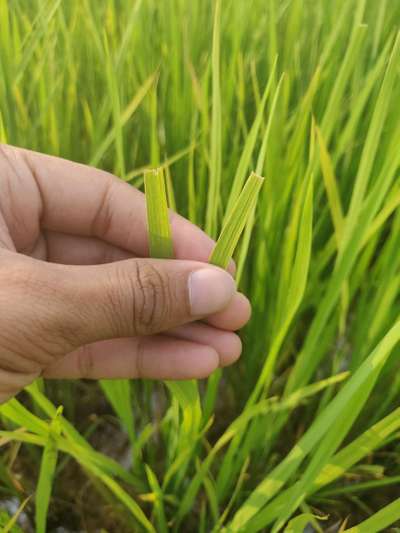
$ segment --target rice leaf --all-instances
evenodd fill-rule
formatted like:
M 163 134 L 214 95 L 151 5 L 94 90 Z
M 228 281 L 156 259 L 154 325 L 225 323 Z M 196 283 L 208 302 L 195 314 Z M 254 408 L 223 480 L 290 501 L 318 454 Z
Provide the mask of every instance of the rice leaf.
M 272 101 L 269 115 L 265 131 L 263 135 L 261 147 L 257 158 L 256 169 L 257 174 L 261 175 L 265 166 L 265 161 L 268 147 L 270 143 L 272 128 L 276 115 L 278 101 L 284 77 L 284 73 L 279 80 Z M 252 213 L 248 216 L 248 221 L 245 228 L 237 264 L 237 273 L 236 278 L 239 285 L 244 269 L 249 246 L 255 219 L 256 205 L 254 205 Z M 260 275 L 260 286 L 262 283 L 262 278 Z M 264 227 L 266 227 L 265 220 L 264 222 Z
M 40 41 L 56 14 L 61 4 L 61 0 L 54 0 L 47 3 L 43 2 L 37 15 L 32 24 L 31 31 L 27 33 L 28 36 L 23 44 L 24 53 L 19 63 L 19 66 L 14 81 L 17 85 L 21 80 L 33 55 L 34 55 L 36 50 L 40 47 Z
M 315 126 L 315 130 L 319 146 L 319 152 L 320 156 L 322 173 L 327 194 L 328 201 L 332 216 L 332 220 L 334 225 L 338 246 L 341 241 L 343 231 L 344 219 L 343 211 L 337 184 L 337 180 L 334 173 L 333 164 L 327 149 L 327 147 L 322 133 L 318 126 Z
M 398 498 L 381 509 L 366 520 L 351 528 L 345 530 L 346 533 L 376 533 L 383 530 L 400 519 L 400 498 Z
M 315 519 L 321 520 L 321 517 L 310 513 L 304 513 L 299 515 L 292 519 L 284 529 L 284 533 L 303 533 L 307 525 L 311 523 Z
M 303 185 L 299 198 L 298 218 L 293 219 L 299 221 L 292 225 L 298 234 L 295 254 L 287 282 L 283 288 L 285 292 L 282 305 L 282 322 L 277 324 L 277 331 L 275 335 L 269 352 L 265 360 L 256 384 L 248 401 L 249 406 L 257 398 L 263 388 L 268 391 L 273 375 L 273 370 L 279 351 L 292 321 L 300 305 L 305 292 L 311 255 L 313 219 L 313 177 L 311 174 Z
M 396 77 L 399 57 L 400 57 L 400 34 L 398 32 L 389 60 L 369 128 L 368 133 L 357 174 L 349 208 L 347 215 L 346 234 L 345 238 L 349 233 L 357 218 L 367 187 L 372 169 L 375 154 L 378 149 L 380 136 L 385 122 L 386 115 L 388 111 L 391 94 Z
M 347 217 L 340 251 L 333 274 L 330 279 L 325 292 L 319 304 L 317 312 L 308 332 L 302 350 L 297 359 L 286 386 L 287 391 L 293 391 L 296 386 L 302 385 L 312 374 L 318 362 L 318 353 L 316 349 L 323 330 L 340 295 L 342 287 L 356 258 L 367 227 L 380 205 L 379 199 L 384 195 L 392 180 L 399 160 L 399 150 L 393 146 L 393 153 L 390 148 L 385 165 L 357 215 L 351 219 Z M 400 38 L 397 38 L 392 53 L 392 58 L 387 68 L 385 77 L 386 81 L 382 84 L 381 93 L 388 97 L 388 91 L 391 87 L 393 82 L 393 76 L 399 56 L 400 48 Z M 369 174 L 371 162 L 368 152 L 364 148 L 363 155 L 364 163 L 360 163 Z M 375 131 L 369 130 L 371 149 L 376 149 L 377 136 Z M 380 111 L 375 111 L 376 122 L 380 122 L 377 116 Z M 359 173 L 360 179 L 364 180 L 364 173 Z M 359 202 L 357 199 L 357 211 Z
M 277 59 L 276 57 L 271 71 L 255 118 L 245 143 L 234 178 L 227 205 L 224 220 L 226 220 L 242 189 L 246 173 L 250 164 L 251 158 L 257 139 L 262 122 L 265 106 L 271 90 L 272 83 L 274 79 L 276 68 Z M 271 129 L 270 125 L 274 115 L 274 110 L 276 106 L 277 95 L 279 94 L 279 84 L 274 97 L 274 102 L 271 107 L 271 111 L 268 122 L 264 138 L 269 137 L 269 133 Z M 258 162 L 256 171 L 259 175 L 262 173 L 264 158 L 260 164 Z M 266 139 L 265 147 L 268 141 Z
M 372 379 L 376 378 L 394 347 L 400 341 L 400 321 L 398 321 L 387 334 L 375 349 L 331 402 L 314 422 L 286 457 L 259 485 L 245 502 L 235 515 L 231 523 L 232 528 L 240 529 L 280 490 L 292 474 L 315 446 L 331 430 L 333 421 L 344 417 L 349 420 L 354 420 L 353 408 L 344 410 L 345 406 L 351 405 L 354 400 L 366 384 L 371 384 Z M 264 516 L 263 520 L 257 523 L 263 528 L 268 517 Z M 368 397 L 362 396 L 365 402 Z M 287 508 L 285 508 L 285 517 Z
M 310 495 L 318 491 L 321 496 L 347 492 L 352 491 L 362 490 L 363 486 L 368 489 L 369 483 L 363 484 L 357 484 L 358 489 L 352 485 L 343 488 L 335 489 L 327 489 L 320 492 L 320 489 L 343 475 L 350 470 L 352 466 L 378 448 L 387 440 L 389 436 L 394 434 L 400 427 L 400 407 L 389 415 L 374 425 L 344 448 L 337 453 L 322 469 L 317 477 L 308 493 Z M 270 506 L 269 519 L 271 522 L 282 514 L 297 488 L 300 482 L 297 483 L 285 490 L 280 492 L 279 495 Z M 389 484 L 398 482 L 394 476 L 393 480 L 389 479 L 379 480 L 380 482 Z M 261 522 L 261 515 L 265 516 L 265 512 L 259 514 L 259 519 Z
M 17 526 L 17 521 L 19 517 L 23 511 L 25 507 L 31 498 L 31 496 L 28 496 L 20 505 L 15 513 L 11 518 L 1 529 L 2 533 L 18 533 L 23 531 Z
M 326 107 L 322 122 L 321 128 L 327 143 L 329 143 L 335 122 L 334 118 L 335 114 L 340 113 L 340 109 L 344 92 L 348 83 L 349 78 L 360 53 L 362 41 L 365 39 L 367 32 L 367 26 L 364 24 L 356 24 L 353 31 L 343 59 L 341 63 L 340 69 L 335 78 L 335 82 L 331 91 L 329 100 Z
M 142 86 L 138 90 L 130 102 L 121 113 L 118 123 L 109 131 L 96 150 L 90 160 L 90 165 L 94 166 L 98 165 L 105 153 L 113 142 L 114 142 L 118 134 L 119 129 L 123 127 L 130 119 L 136 111 L 143 100 L 150 90 L 157 78 L 158 72 L 156 71 L 146 79 Z
M 270 412 L 275 413 L 292 409 L 307 398 L 316 394 L 323 389 L 341 381 L 347 377 L 348 373 L 343 373 L 310 385 L 296 392 L 291 396 L 281 401 L 277 401 L 276 398 L 271 398 L 261 401 L 254 405 L 246 407 L 241 414 L 233 421 L 214 445 L 203 462 L 188 486 L 178 511 L 178 519 L 180 520 L 189 512 L 193 505 L 197 494 L 205 475 L 207 474 L 218 452 L 237 436 L 246 432 L 246 426 L 255 418 L 261 415 L 265 415 Z M 231 469 L 229 463 L 222 466 L 227 470 Z
M 134 425 L 134 412 L 132 404 L 131 391 L 131 384 L 129 380 L 119 379 L 114 380 L 100 380 L 99 383 L 103 391 L 126 431 L 132 444 L 136 441 L 136 437 Z
M 36 492 L 35 497 L 35 523 L 37 533 L 45 533 L 47 528 L 46 524 L 53 482 L 57 460 L 58 452 L 58 438 L 61 432 L 61 427 L 59 419 L 62 413 L 62 407 L 59 407 L 54 417 L 49 426 L 47 440 L 43 452 Z
M 147 210 L 150 256 L 158 258 L 170 259 L 174 257 L 173 244 L 168 212 L 167 198 L 163 170 L 159 168 L 154 170 L 148 170 L 145 174 L 144 178 Z M 165 382 L 171 392 L 177 400 L 183 411 L 183 430 L 185 435 L 192 438 L 198 430 L 201 418 L 201 407 L 197 384 L 194 379 L 186 382 L 178 381 L 174 382 L 170 381 Z
M 91 473 L 101 480 L 116 497 L 130 511 L 132 515 L 148 533 L 156 533 L 155 529 L 134 499 L 130 496 L 128 492 L 124 490 L 120 484 L 107 474 L 93 462 L 89 461 L 83 456 L 80 461 L 84 467 L 88 469 Z
M 224 224 L 220 235 L 212 253 L 209 259 L 210 263 L 225 269 L 227 268 L 247 222 L 254 212 L 256 205 L 258 194 L 263 183 L 264 179 L 253 172 L 248 179 L 240 194 L 232 208 L 229 216 Z M 217 397 L 218 386 L 221 376 L 221 371 L 217 370 L 208 380 L 207 390 L 204 402 L 203 420 L 207 421 L 210 416 Z
M 338 250 L 340 248 L 344 227 L 344 217 L 336 178 L 334 173 L 333 164 L 327 149 L 323 135 L 318 126 L 314 126 L 319 146 L 319 153 L 323 178 L 333 223 Z M 349 301 L 349 290 L 348 283 L 345 281 L 342 288 L 341 300 L 342 306 L 342 311 L 340 319 L 340 331 L 343 332 L 345 328 L 346 319 Z
M 155 496 L 154 505 L 154 511 L 157 519 L 158 529 L 159 533 L 167 533 L 168 529 L 164 506 L 163 497 L 163 493 L 155 474 L 149 465 L 145 464 L 145 468 L 146 474 L 150 487 L 153 492 Z
M 210 257 L 209 262 L 226 270 L 228 266 L 245 225 L 248 218 L 251 213 L 253 208 L 256 203 L 257 197 L 263 183 L 264 179 L 253 172 L 248 179 L 233 207 L 230 215 L 224 225 L 216 245 Z
M 206 231 L 214 238 L 217 226 L 217 219 L 220 197 L 222 158 L 221 152 L 222 138 L 221 96 L 220 75 L 220 30 L 221 8 L 221 0 L 216 0 L 215 6 L 213 36 L 212 59 L 212 113 L 211 126 L 210 149 L 210 177 L 206 218 Z
M 164 176 L 162 169 L 147 170 L 144 177 L 146 200 L 149 237 L 149 248 L 151 257 L 170 259 L 174 257 L 173 246 L 169 218 L 166 191 Z
M 314 485 L 315 489 L 330 483 L 350 469 L 354 464 L 380 446 L 389 436 L 400 428 L 400 408 L 398 408 L 370 428 L 340 451 L 325 465 L 315 480 Z

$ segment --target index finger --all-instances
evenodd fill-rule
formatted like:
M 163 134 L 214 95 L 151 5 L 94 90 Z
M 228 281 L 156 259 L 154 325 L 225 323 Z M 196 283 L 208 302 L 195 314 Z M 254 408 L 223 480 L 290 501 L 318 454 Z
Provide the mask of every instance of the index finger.
M 148 256 L 148 239 L 145 198 L 143 193 L 107 172 L 91 167 L 59 158 L 21 149 L 16 149 L 16 157 L 22 159 L 28 167 L 37 184 L 42 199 L 41 214 L 41 226 L 49 230 L 78 235 L 96 237 L 140 256 Z M 181 216 L 171 212 L 171 223 L 175 254 L 178 259 L 185 259 L 207 261 L 214 246 L 215 242 L 200 229 Z

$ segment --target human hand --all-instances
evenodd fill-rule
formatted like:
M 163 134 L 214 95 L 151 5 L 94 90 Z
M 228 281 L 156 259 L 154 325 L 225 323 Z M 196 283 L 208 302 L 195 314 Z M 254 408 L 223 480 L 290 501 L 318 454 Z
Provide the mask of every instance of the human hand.
M 0 403 L 7 400 L 38 377 L 55 378 L 132 378 L 177 379 L 204 378 L 217 368 L 233 363 L 241 353 L 241 341 L 234 331 L 242 327 L 250 317 L 250 305 L 247 299 L 237 292 L 231 275 L 218 268 L 205 264 L 215 243 L 206 234 L 179 215 L 171 214 L 172 233 L 177 260 L 148 260 L 148 250 L 145 199 L 141 192 L 105 172 L 79 164 L 5 145 L 0 145 Z

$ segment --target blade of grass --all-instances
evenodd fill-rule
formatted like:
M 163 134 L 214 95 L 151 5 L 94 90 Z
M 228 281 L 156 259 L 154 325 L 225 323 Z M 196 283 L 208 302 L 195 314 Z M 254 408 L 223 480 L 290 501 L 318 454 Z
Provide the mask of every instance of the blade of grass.
M 253 172 L 248 179 L 242 191 L 236 201 L 229 216 L 224 225 L 216 245 L 210 257 L 209 262 L 224 269 L 228 267 L 229 263 L 249 216 L 257 200 L 257 197 L 263 183 L 264 179 Z
M 128 105 L 121 114 L 117 127 L 115 126 L 109 131 L 98 147 L 96 151 L 91 158 L 89 163 L 92 167 L 98 165 L 107 150 L 114 141 L 118 133 L 118 129 L 123 127 L 128 122 L 140 105 L 145 97 L 148 93 L 156 80 L 159 72 L 157 71 L 149 76 L 138 90 Z
M 212 111 L 211 126 L 210 149 L 210 173 L 206 220 L 206 231 L 211 237 L 215 237 L 217 229 L 217 222 L 220 194 L 222 159 L 221 153 L 222 139 L 221 97 L 220 74 L 220 30 L 221 8 L 221 0 L 216 0 L 215 5 L 212 56 Z
M 321 164 L 321 168 L 333 223 L 338 250 L 340 248 L 344 229 L 344 220 L 343 211 L 336 179 L 334 172 L 332 161 L 328 152 L 323 135 L 319 128 L 315 124 L 315 130 L 319 147 L 319 155 Z M 344 333 L 349 302 L 349 289 L 347 281 L 345 281 L 342 288 L 341 301 L 342 310 L 340 320 L 340 331 L 342 335 Z
M 166 533 L 168 530 L 164 507 L 163 497 L 163 493 L 156 476 L 150 467 L 146 463 L 145 468 L 147 477 L 150 487 L 153 492 L 155 496 L 154 507 L 154 512 L 157 519 L 157 531 L 160 533 Z
M 379 145 L 379 141 L 389 107 L 390 98 L 397 72 L 398 62 L 400 55 L 400 34 L 398 32 L 389 60 L 371 121 L 361 160 L 356 177 L 354 189 L 351 198 L 351 203 L 346 218 L 346 226 L 344 240 L 348 237 L 357 219 L 369 180 L 374 160 L 375 155 Z
M 237 436 L 246 432 L 246 427 L 252 420 L 258 416 L 273 412 L 279 412 L 293 409 L 296 406 L 326 387 L 330 386 L 341 381 L 347 377 L 347 373 L 342 373 L 329 379 L 310 385 L 296 392 L 291 396 L 279 402 L 276 398 L 269 398 L 261 401 L 254 405 L 246 407 L 241 414 L 228 427 L 209 452 L 201 467 L 191 481 L 187 489 L 178 511 L 178 519 L 181 520 L 190 510 L 194 503 L 196 495 L 201 485 L 203 478 L 209 470 L 218 452 Z
M 296 470 L 303 460 L 331 429 L 333 420 L 335 420 L 345 412 L 348 419 L 352 417 L 352 407 L 344 410 L 344 406 L 351 406 L 352 400 L 366 383 L 370 383 L 379 373 L 394 347 L 400 341 L 400 321 L 398 321 L 346 384 L 315 421 L 286 457 L 258 486 L 238 511 L 230 524 L 232 528 L 241 528 L 281 489 L 292 473 Z
M 247 221 L 254 210 L 261 187 L 263 183 L 264 179 L 253 172 L 249 177 L 234 205 L 229 216 L 224 225 L 215 247 L 209 259 L 210 263 L 225 269 L 227 268 L 231 260 L 233 254 Z M 221 376 L 221 371 L 217 370 L 208 380 L 207 390 L 204 403 L 203 419 L 204 423 L 208 420 L 214 407 L 219 383 Z
M 346 533 L 375 533 L 383 530 L 398 520 L 400 520 L 400 498 L 398 498 L 381 509 L 366 520 L 351 528 L 345 530 Z
M 159 258 L 170 259 L 174 256 L 172 237 L 169 218 L 166 191 L 163 170 L 159 168 L 155 170 L 150 170 L 146 172 L 144 177 L 148 223 L 150 256 Z M 182 410 L 183 416 L 183 424 L 182 429 L 186 439 L 190 439 L 194 438 L 199 429 L 199 425 L 201 420 L 201 407 L 198 389 L 196 381 L 193 380 L 184 382 L 178 381 L 173 382 L 169 381 L 165 382 L 170 391 L 177 400 Z M 182 440 L 181 445 L 185 445 L 186 440 Z
M 311 523 L 315 519 L 322 520 L 325 518 L 309 513 L 304 513 L 299 515 L 292 519 L 284 529 L 284 533 L 303 533 L 305 530 L 307 525 Z
M 151 257 L 170 259 L 174 257 L 173 245 L 169 219 L 166 191 L 164 175 L 162 170 L 159 168 L 155 170 L 149 170 L 145 172 L 144 180 L 145 188 L 147 211 L 149 238 L 149 249 Z
M 246 139 L 233 182 L 226 208 L 224 222 L 226 221 L 243 187 L 245 176 L 250 164 L 252 154 L 254 150 L 263 118 L 265 106 L 270 93 L 273 80 L 275 75 L 277 60 L 276 58 L 270 74 L 255 118 L 250 131 Z M 269 119 L 269 125 L 274 115 L 274 110 L 276 106 L 276 100 L 280 90 L 277 88 L 274 98 L 275 104 L 272 104 Z M 256 173 L 261 174 L 263 170 L 263 166 L 264 160 L 262 164 L 257 164 Z M 267 126 L 264 138 L 268 136 L 271 128 Z M 268 139 L 264 145 L 267 145 Z
M 4 525 L 2 529 L 2 533 L 17 533 L 23 530 L 17 529 L 15 528 L 18 519 L 27 504 L 31 498 L 31 496 L 28 496 L 21 504 L 18 509 L 16 513 L 12 516 L 8 523 Z
M 123 425 L 129 437 L 132 446 L 136 440 L 136 436 L 134 424 L 134 414 L 131 396 L 131 385 L 129 380 L 124 380 L 100 380 L 99 383 L 103 391 Z
M 35 497 L 35 523 L 37 533 L 45 533 L 47 529 L 46 525 L 55 470 L 57 461 L 58 451 L 58 438 L 61 432 L 61 427 L 59 419 L 62 413 L 62 407 L 59 407 L 53 419 L 49 425 L 47 441 L 44 447 Z

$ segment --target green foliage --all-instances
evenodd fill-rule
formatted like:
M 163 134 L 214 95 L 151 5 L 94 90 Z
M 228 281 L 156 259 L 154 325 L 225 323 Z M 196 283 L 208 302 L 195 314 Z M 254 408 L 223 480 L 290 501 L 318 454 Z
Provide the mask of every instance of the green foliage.
M 224 225 L 220 236 L 210 258 L 210 262 L 215 265 L 223 268 L 227 268 L 243 230 L 250 215 L 255 208 L 257 197 L 264 179 L 253 172 L 248 179 L 243 189 L 232 208 L 232 210 Z
M 45 384 L 45 392 L 35 383 L 27 389 L 28 398 L 14 399 L 0 407 L 2 426 L 0 443 L 4 448 L 2 497 L 26 496 L 18 483 L 10 483 L 15 470 L 22 482 L 37 472 L 36 517 L 42 532 L 56 502 L 67 499 L 80 487 L 66 491 L 68 469 L 76 462 L 98 494 L 94 527 L 103 527 L 110 503 L 121 529 L 156 531 L 299 531 L 309 522 L 322 529 L 339 522 L 350 531 L 375 531 L 400 524 L 398 493 L 399 470 L 400 206 L 400 117 L 397 106 L 400 99 L 400 3 L 374 0 L 289 1 L 181 0 L 116 1 L 0 0 L 0 141 L 100 166 L 139 188 L 145 185 L 148 205 L 151 256 L 173 257 L 167 205 L 220 238 L 210 261 L 226 268 L 234 248 L 239 288 L 249 296 L 253 306 L 253 317 L 242 333 L 244 356 L 231 370 L 218 371 L 205 383 L 169 383 L 165 386 L 121 380 L 96 384 Z M 122 463 L 101 446 L 102 430 L 107 423 L 130 448 L 133 465 Z M 79 417 L 82 389 L 92 400 L 93 418 Z M 57 412 L 57 404 L 68 400 L 69 420 Z M 23 513 L 33 513 L 29 503 Z
M 46 525 L 51 493 L 53 480 L 57 461 L 58 451 L 58 439 L 61 429 L 59 418 L 62 412 L 62 407 L 57 409 L 55 416 L 48 426 L 48 433 L 43 451 L 35 498 L 35 507 L 36 511 L 35 518 L 36 531 L 39 533 L 45 533 L 46 529 Z
M 11 518 L 6 511 L 0 511 L 0 525 L 2 533 L 22 533 L 22 529 L 16 524 L 16 522 L 26 503 L 26 499 L 21 505 L 16 514 Z

